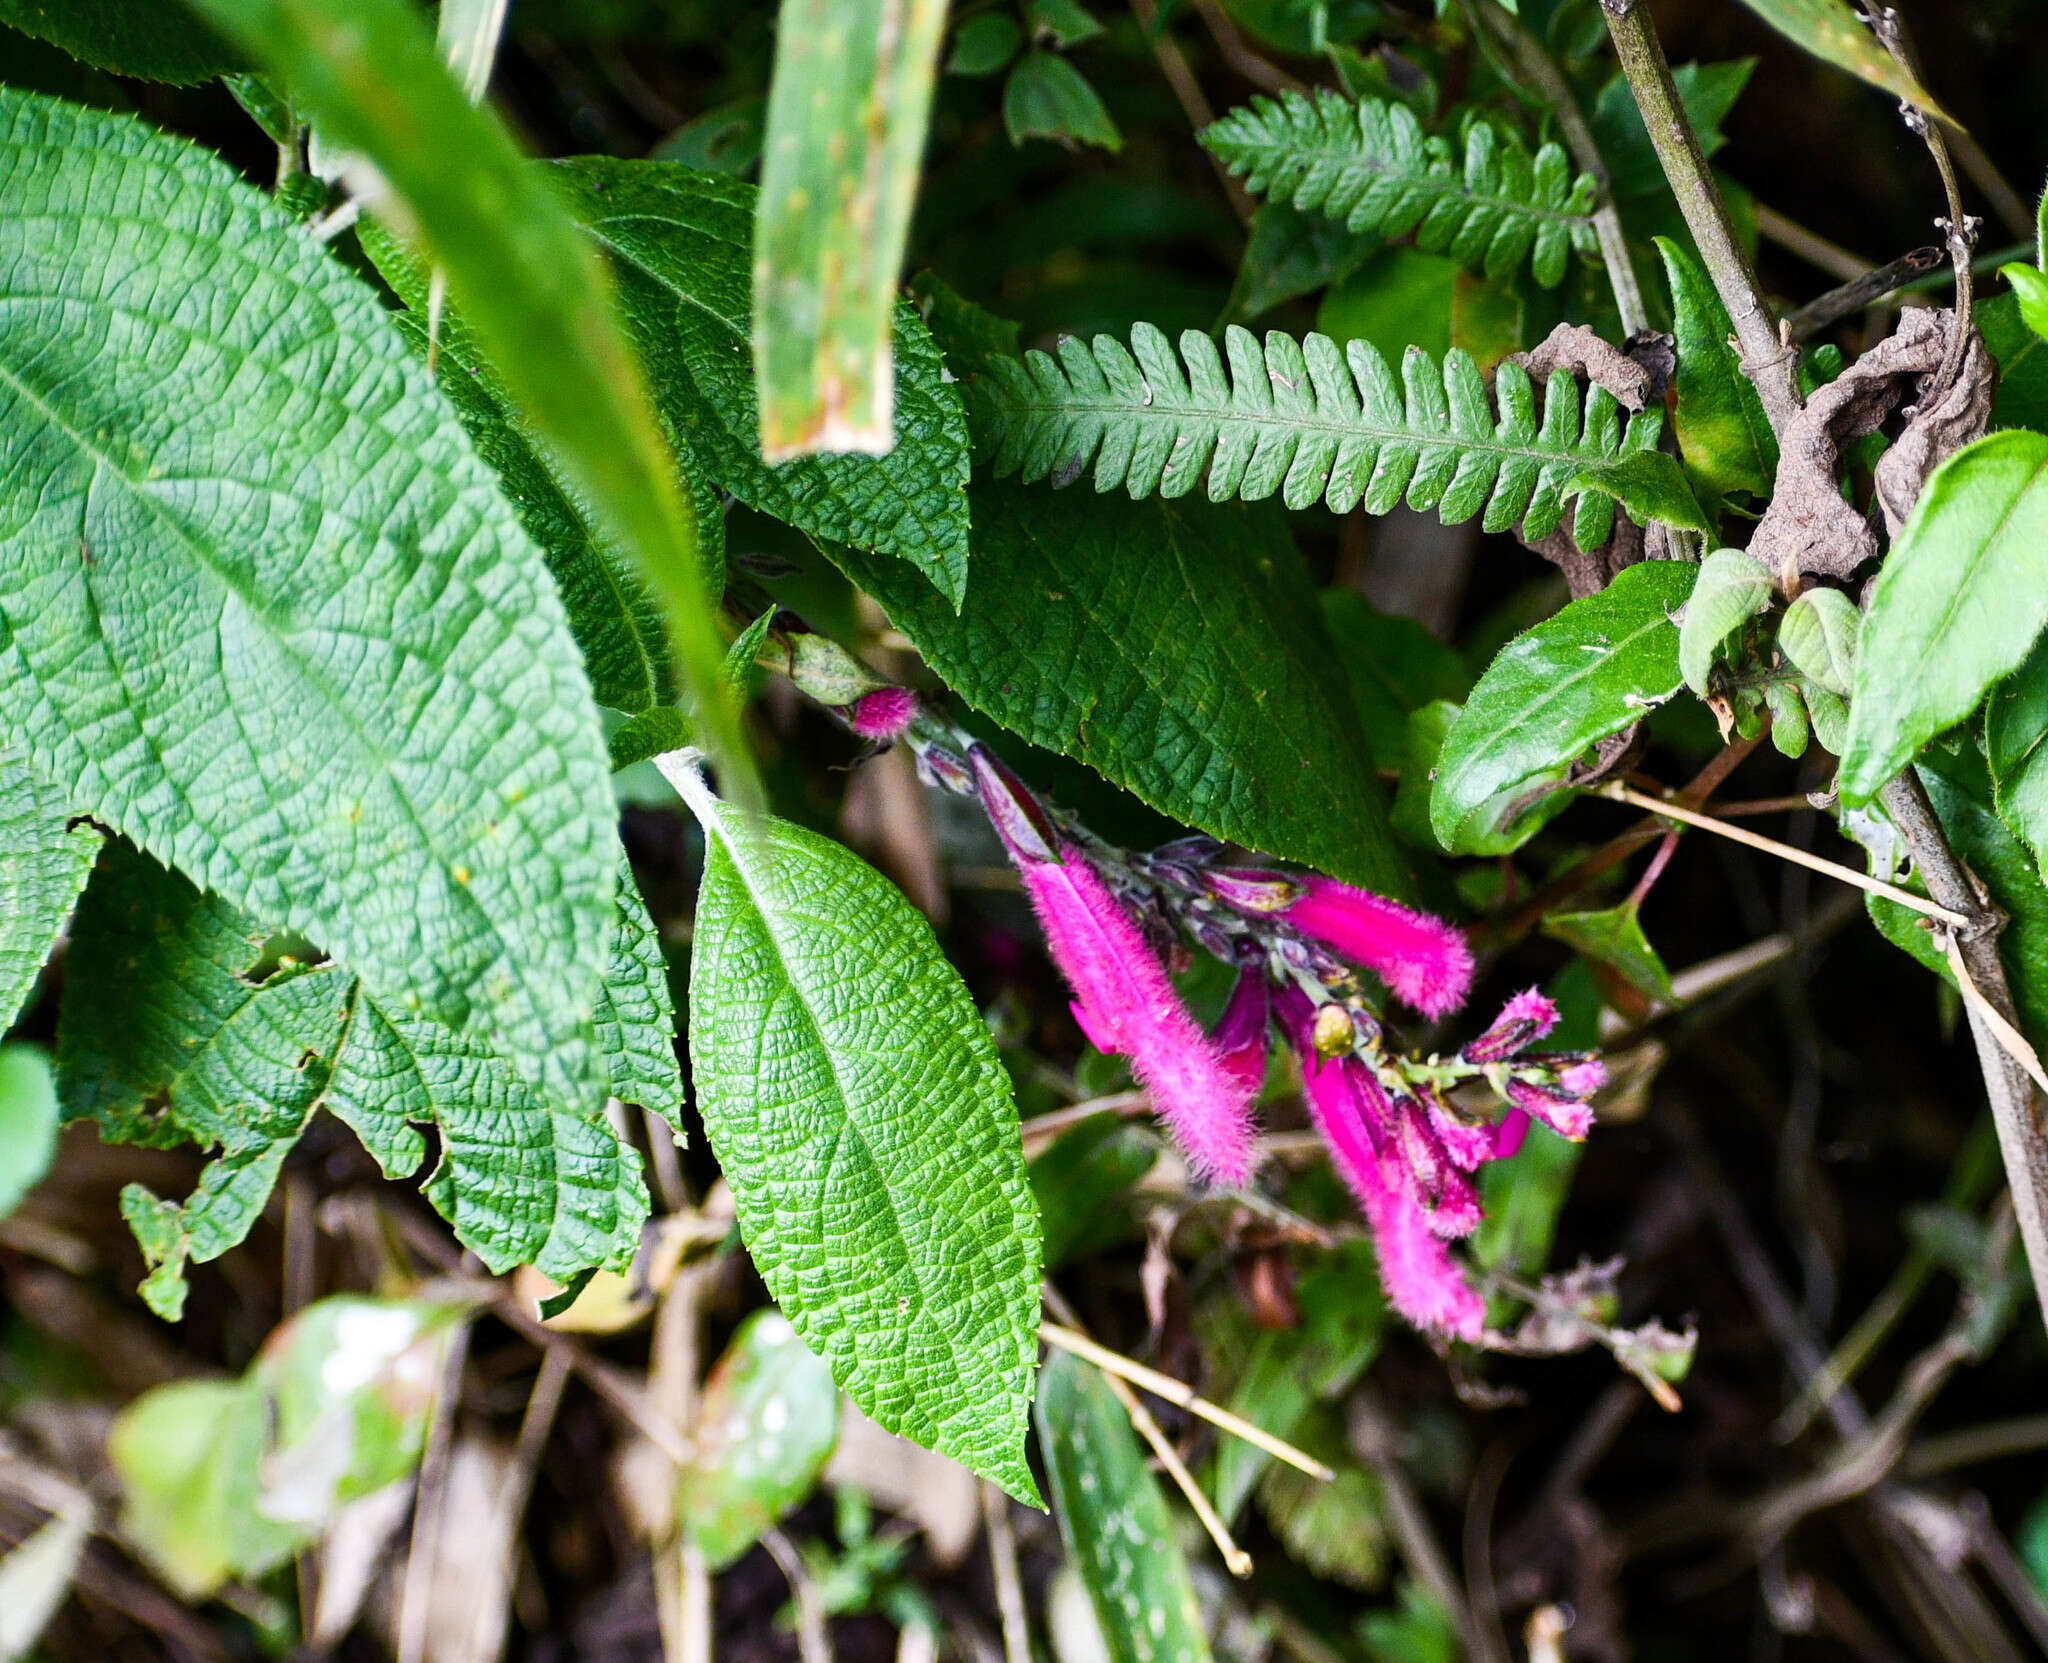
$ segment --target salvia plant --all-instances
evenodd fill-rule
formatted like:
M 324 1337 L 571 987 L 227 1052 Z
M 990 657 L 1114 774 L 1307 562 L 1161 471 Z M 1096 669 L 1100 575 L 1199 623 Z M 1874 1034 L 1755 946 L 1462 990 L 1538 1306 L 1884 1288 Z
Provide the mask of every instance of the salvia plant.
M 1117 151 L 1124 133 L 1086 70 L 1110 32 L 1082 5 L 783 0 L 767 99 L 687 125 L 661 159 L 527 158 L 486 100 L 505 7 L 401 0 L 110 0 L 77 8 L 1 1 L 0 207 L 0 1007 L 10 1207 L 73 1120 L 110 1144 L 201 1152 L 189 1193 L 122 1190 L 151 1311 L 178 1322 L 195 1269 L 239 1248 L 331 1117 L 445 1221 L 444 1283 L 413 1305 L 321 1305 L 208 1403 L 251 1528 L 195 1547 L 149 1474 L 169 1406 L 133 1411 L 111 1447 L 133 1491 L 124 1528 L 183 1593 L 273 1573 L 349 1502 L 420 1463 L 427 1408 L 390 1382 L 461 1365 L 448 1334 L 497 1276 L 552 1321 L 720 1241 L 675 1174 L 721 1177 L 740 1241 L 781 1315 L 752 1318 L 713 1377 L 720 1438 L 809 1415 L 773 1487 L 739 1496 L 711 1441 L 682 1450 L 683 1532 L 718 1571 L 818 1481 L 837 1399 L 1034 1505 L 1044 1478 L 1111 1657 L 1208 1657 L 1189 1572 L 1136 1436 L 1158 1431 L 1050 1283 L 1167 1147 L 1181 1192 L 1319 1246 L 1322 1309 L 1395 1313 L 1481 1402 L 1492 1357 L 1600 1349 L 1674 1408 L 1697 1335 L 1621 1304 L 1619 1259 L 1545 1273 L 1574 1148 L 1641 1104 L 1645 1048 L 1600 1049 L 1722 984 L 1668 971 L 1639 916 L 1684 828 L 1725 833 L 1714 792 L 1764 742 L 1802 765 L 1794 809 L 1832 821 L 1837 853 L 1760 843 L 1865 893 L 1876 928 L 1943 978 L 1970 1028 L 2034 1291 L 2048 1288 L 2048 1159 L 2035 1096 L 2048 1020 L 2048 400 L 2048 227 L 1994 268 L 1959 194 L 1957 129 L 1920 81 L 1901 18 L 1873 0 L 1748 1 L 1770 23 L 1881 91 L 1932 155 L 1939 243 L 1787 313 L 1755 277 L 1753 204 L 1707 160 L 1746 71 L 1668 65 L 1646 0 L 1199 7 L 1225 53 L 1294 55 L 1184 143 L 1250 230 L 1232 305 L 1210 328 L 1094 302 L 1018 325 L 995 287 L 906 267 L 941 71 L 1019 146 Z M 1403 508 L 1512 538 L 1554 567 L 1476 667 L 1329 576 L 1329 540 Z M 1001 951 L 934 930 L 944 905 L 825 832 L 847 766 L 1014 904 Z M 1376 1336 L 1249 1445 L 1185 1482 L 1235 1570 L 1234 1512 L 1298 1479 L 1377 1497 L 1381 1468 L 1261 1467 L 1359 1377 Z M 384 1323 L 374 1450 L 305 1499 L 308 1427 L 371 1414 L 317 1359 Z M 220 153 L 121 105 L 120 85 L 223 81 L 240 123 Z M 827 1577 L 913 1626 L 937 1621 L 858 1514 Z M 1272 1516 L 1307 1565 L 1366 1576 L 1297 1500 Z M 1188 99 L 1172 18 L 1141 5 L 1133 50 Z M 695 827 L 678 900 L 674 850 L 620 835 L 620 808 Z M 1589 853 L 1583 797 L 1631 803 L 1644 825 Z M 1575 908 L 1649 841 L 1658 851 L 1618 905 Z M 808 774 L 778 735 L 802 720 L 838 748 Z M 1661 748 L 1710 758 L 1683 792 L 1655 783 Z M 1951 1366 L 1997 1340 L 1977 1288 Z M 259 130 L 277 158 L 260 185 L 237 168 Z M 1172 1229 L 1144 1270 L 1156 1330 Z M 1781 1555 L 1797 1510 L 1756 1537 Z

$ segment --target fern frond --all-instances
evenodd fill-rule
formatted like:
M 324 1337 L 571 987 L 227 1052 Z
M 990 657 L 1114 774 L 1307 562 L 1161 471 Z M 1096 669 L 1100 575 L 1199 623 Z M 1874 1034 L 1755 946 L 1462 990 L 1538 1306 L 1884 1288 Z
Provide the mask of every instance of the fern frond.
M 1528 372 L 1509 362 L 1498 367 L 1491 396 L 1471 356 L 1453 348 L 1439 367 L 1421 348 L 1409 347 L 1398 380 L 1376 348 L 1356 339 L 1342 350 L 1327 336 L 1268 333 L 1263 348 L 1249 331 L 1233 326 L 1225 334 L 1228 371 L 1211 337 L 1189 329 L 1177 353 L 1159 328 L 1134 325 L 1129 349 L 1109 335 L 1060 341 L 1057 360 L 1041 351 L 994 361 L 967 385 L 973 437 L 997 474 L 1069 485 L 1092 464 L 1098 493 L 1124 486 L 1131 497 L 1184 495 L 1205 479 L 1211 500 L 1256 500 L 1279 493 L 1288 507 L 1388 512 L 1403 500 L 1452 524 L 1483 512 L 1488 532 L 1520 528 L 1532 541 L 1555 531 L 1575 496 L 1572 536 L 1580 549 L 1596 549 L 1611 534 L 1616 495 L 1637 500 L 1644 472 L 1665 463 L 1678 482 L 1677 464 L 1656 451 L 1662 413 L 1653 409 L 1626 419 L 1613 395 L 1596 386 L 1584 395 L 1571 373 L 1554 373 L 1539 400 Z
M 1322 88 L 1312 97 L 1292 91 L 1233 109 L 1202 132 L 1200 140 L 1250 191 L 1391 239 L 1413 232 L 1416 245 L 1503 278 L 1529 257 L 1538 283 L 1550 288 L 1563 278 L 1571 248 L 1596 258 L 1599 244 L 1592 219 L 1598 189 L 1591 174 L 1573 174 L 1565 151 L 1553 141 L 1532 154 L 1516 135 L 1476 116 L 1467 130 L 1461 167 L 1449 140 L 1424 134 L 1413 112 L 1403 105 L 1368 99 L 1355 102 Z

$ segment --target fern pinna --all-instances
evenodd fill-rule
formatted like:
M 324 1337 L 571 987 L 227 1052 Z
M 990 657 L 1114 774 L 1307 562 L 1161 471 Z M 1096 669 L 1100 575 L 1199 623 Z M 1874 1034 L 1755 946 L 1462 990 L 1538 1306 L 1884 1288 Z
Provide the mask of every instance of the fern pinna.
M 1465 133 L 1462 167 L 1448 139 L 1424 134 L 1415 115 L 1404 106 L 1371 99 L 1352 101 L 1323 88 L 1314 97 L 1291 91 L 1232 110 L 1201 133 L 1201 141 L 1251 192 L 1391 239 L 1413 232 L 1417 246 L 1505 278 L 1527 257 L 1538 282 L 1548 288 L 1562 280 L 1573 247 L 1587 258 L 1597 258 L 1596 182 L 1589 173 L 1574 174 L 1563 148 L 1552 141 L 1531 154 L 1517 135 L 1475 115 Z
M 1570 373 L 1552 374 L 1539 404 L 1530 374 L 1512 362 L 1498 366 L 1491 398 L 1473 358 L 1453 348 L 1439 367 L 1421 348 L 1409 347 L 1398 380 L 1376 348 L 1356 339 L 1342 349 L 1324 335 L 1268 334 L 1263 348 L 1250 332 L 1233 325 L 1225 335 L 1228 372 L 1213 340 L 1196 330 L 1183 333 L 1178 354 L 1158 327 L 1135 324 L 1129 349 L 1108 335 L 1060 341 L 1057 360 L 1041 351 L 994 361 L 967 388 L 977 447 L 989 455 L 995 473 L 1068 485 L 1094 461 L 1097 491 L 1125 486 L 1132 497 L 1183 495 L 1205 478 L 1211 500 L 1257 500 L 1279 492 L 1286 505 L 1386 513 L 1403 500 L 1452 524 L 1484 511 L 1486 531 L 1515 529 L 1534 542 L 1556 530 L 1575 495 L 1572 537 L 1581 550 L 1597 548 L 1612 532 L 1616 496 L 1634 502 L 1644 473 L 1678 466 L 1656 451 L 1662 415 L 1654 409 L 1626 418 L 1614 396 L 1596 385 L 1583 396 Z

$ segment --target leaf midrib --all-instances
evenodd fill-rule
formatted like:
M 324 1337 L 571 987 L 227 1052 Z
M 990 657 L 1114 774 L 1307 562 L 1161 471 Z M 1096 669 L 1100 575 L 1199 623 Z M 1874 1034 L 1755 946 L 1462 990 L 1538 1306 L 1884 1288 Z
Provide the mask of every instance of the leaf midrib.
M 1448 171 L 1417 174 L 1400 171 L 1395 163 L 1347 149 L 1324 149 L 1308 144 L 1293 145 L 1267 140 L 1263 141 L 1226 141 L 1234 151 L 1249 157 L 1255 153 L 1282 160 L 1301 159 L 1309 163 L 1333 162 L 1349 170 L 1362 170 L 1441 199 L 1453 199 L 1525 219 L 1546 221 L 1568 227 L 1593 227 L 1593 215 L 1534 205 L 1523 199 L 1470 191 L 1451 162 Z M 1256 170 L 1270 177 L 1275 169 L 1271 161 L 1255 169 L 1249 162 L 1242 167 L 1226 156 L 1233 172 L 1243 176 Z M 1325 203 L 1337 188 L 1335 182 L 1323 193 Z M 1339 218 L 1320 207 L 1303 210 Z M 1299 184 L 1285 194 L 1296 197 Z

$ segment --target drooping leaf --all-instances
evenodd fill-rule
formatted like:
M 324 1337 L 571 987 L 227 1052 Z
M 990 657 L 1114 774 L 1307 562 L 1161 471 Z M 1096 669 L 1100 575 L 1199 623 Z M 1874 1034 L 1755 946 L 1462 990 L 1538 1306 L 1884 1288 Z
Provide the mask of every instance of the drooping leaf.
M 921 164 L 946 5 L 943 0 L 781 0 L 763 153 L 762 192 L 753 241 L 753 356 L 759 392 L 761 451 L 769 462 L 820 452 L 886 453 L 895 443 L 891 330 L 914 190 Z
M 48 1058 L 40 1047 L 22 1042 L 0 1043 L 0 1219 L 4 1219 L 45 1175 L 55 1151 L 60 1117 L 56 1088 Z
M 1323 622 L 1347 677 L 1366 742 L 1375 764 L 1382 769 L 1400 769 L 1405 761 L 1408 721 L 1412 713 L 1432 701 L 1462 699 L 1472 681 L 1459 654 L 1415 620 L 1381 612 L 1354 589 L 1332 588 L 1320 594 Z
M 524 1075 L 574 1105 L 602 1097 L 588 1030 L 604 949 L 613 867 L 601 741 L 585 678 L 546 570 L 444 400 L 428 386 L 370 292 L 214 157 L 123 119 L 0 91 L 0 512 L 11 532 L 0 574 L 0 719 L 84 808 L 254 913 L 318 939 L 390 999 L 416 995 L 421 1013 L 482 1036 Z
M 445 1347 L 459 1308 L 443 1304 L 340 1296 L 312 1304 L 272 1334 L 255 1363 L 238 1381 L 181 1381 L 143 1393 L 122 1412 L 108 1436 L 108 1454 L 123 1491 L 121 1532 L 174 1589 L 190 1600 L 202 1599 L 232 1577 L 259 1578 L 316 1537 L 341 1506 L 405 1476 L 418 1465 Z
M 0 23 L 51 43 L 95 68 L 138 79 L 183 85 L 201 82 L 246 68 L 247 60 L 207 27 L 179 0 L 0 0 Z
M 1654 1002 L 1670 1004 L 1674 997 L 1668 973 L 1659 955 L 1643 933 L 1637 905 L 1625 903 L 1605 910 L 1550 914 L 1543 921 L 1543 931 L 1586 957 L 1617 972 L 1632 987 Z
M 615 544 L 625 551 L 663 607 L 678 672 L 701 724 L 703 744 L 721 758 L 736 793 L 751 796 L 751 769 L 736 717 L 716 676 L 719 645 L 711 614 L 724 577 L 697 525 L 696 506 L 681 487 L 641 374 L 616 325 L 599 261 L 578 239 L 544 173 L 524 163 L 502 121 L 485 106 L 472 106 L 410 0 L 192 0 L 197 10 L 286 81 L 327 140 L 372 162 L 393 206 L 429 261 L 447 272 L 450 292 L 481 350 Z
M 1461 157 L 1443 137 L 1425 137 L 1413 112 L 1401 104 L 1366 98 L 1355 102 L 1325 88 L 1312 96 L 1289 91 L 1232 110 L 1201 133 L 1201 141 L 1253 194 L 1342 221 L 1352 232 L 1373 231 L 1390 240 L 1411 234 L 1424 252 L 1448 252 L 1461 263 L 1483 268 L 1491 278 L 1505 278 L 1528 260 L 1539 283 L 1550 288 L 1562 280 L 1572 248 L 1591 259 L 1599 248 L 1592 220 L 1598 188 L 1591 175 L 1574 172 L 1562 146 L 1547 142 L 1532 156 L 1514 133 L 1479 115 L 1467 128 Z
M 1056 52 L 1038 49 L 1027 51 L 1010 72 L 1004 87 L 1003 112 L 1006 131 L 1014 146 L 1036 137 L 1072 144 L 1088 144 L 1114 152 L 1121 149 L 1123 138 L 1094 88 L 1079 70 Z
M 1852 805 L 1868 801 L 1916 754 L 1921 744 L 1969 714 L 1990 685 L 2021 663 L 2048 620 L 2048 436 L 2016 430 L 1991 434 L 1949 457 L 1928 481 L 1872 586 L 1858 652 L 1848 738 L 1839 776 L 1842 794 Z
M 1211 1654 L 1203 1629 L 1189 1571 L 1174 1534 L 1172 1517 L 1125 1411 L 1092 1367 L 1064 1352 L 1053 1353 L 1041 1372 L 1035 1418 L 1062 1538 L 1089 1596 L 1110 1663 L 1210 1663 Z
M 1689 473 L 1709 494 L 1720 495 L 1739 490 L 1757 496 L 1768 496 L 1775 476 L 1778 445 L 1753 383 L 1741 372 L 1739 355 L 1730 342 L 1733 329 L 1724 305 L 1696 261 L 1671 238 L 1656 239 L 1673 297 L 1677 351 L 1675 430 Z
M 484 1046 L 368 993 L 346 969 L 283 951 L 246 917 L 135 852 L 113 846 L 85 897 L 74 936 L 74 979 L 59 1020 L 58 1061 L 66 1115 L 94 1119 L 108 1140 L 165 1144 L 191 1140 L 218 1151 L 184 1203 L 164 1202 L 133 1186 L 123 1209 L 149 1249 L 151 1304 L 173 1318 L 183 1303 L 183 1266 L 213 1259 L 245 1238 L 313 1111 L 323 1105 L 350 1125 L 390 1177 L 413 1174 L 426 1148 L 414 1124 L 437 1124 L 443 1155 L 426 1193 L 493 1271 L 529 1261 L 562 1282 L 595 1264 L 629 1259 L 647 1210 L 636 1153 L 619 1145 L 596 1101 L 578 1115 L 548 1106 Z M 597 1032 L 611 1092 L 676 1118 L 682 1092 L 668 1037 L 674 1031 L 659 954 L 629 879 L 624 882 Z
M 692 1444 L 693 1458 L 679 1473 L 676 1516 L 680 1531 L 700 1549 L 711 1571 L 722 1570 L 753 1546 L 761 1534 L 809 1495 L 837 1440 L 840 1400 L 830 1369 L 806 1347 L 781 1312 L 767 1308 L 746 1318 L 706 1380 Z
M 25 1005 L 90 873 L 101 840 L 91 825 L 69 826 L 70 806 L 65 794 L 18 750 L 0 750 L 0 1033 L 10 1027 Z
M 1599 153 L 1608 168 L 1615 199 L 1624 201 L 1668 192 L 1665 176 L 1625 76 L 1617 72 L 1601 89 L 1587 117 Z M 1747 57 L 1713 63 L 1690 63 L 1672 66 L 1672 77 L 1683 108 L 1705 157 L 1712 158 L 1727 142 L 1721 126 L 1745 88 L 1757 60 Z
M 1453 523 L 1484 513 L 1483 529 L 1540 538 L 1560 526 L 1574 493 L 1573 536 L 1582 548 L 1596 547 L 1610 535 L 1615 509 L 1609 497 L 1583 489 L 1630 462 L 1684 491 L 1677 462 L 1655 451 L 1661 417 L 1649 410 L 1626 419 L 1610 392 L 1596 386 L 1584 398 L 1568 373 L 1550 377 L 1539 414 L 1532 379 L 1516 364 L 1502 364 L 1490 395 L 1471 356 L 1454 348 L 1440 366 L 1411 348 L 1398 383 L 1379 352 L 1358 339 L 1341 351 L 1327 336 L 1268 333 L 1263 349 L 1251 333 L 1233 325 L 1225 333 L 1229 372 L 1210 337 L 1192 330 L 1182 334 L 1178 355 L 1158 328 L 1133 327 L 1131 350 L 1110 336 L 1060 342 L 1058 360 L 1034 350 L 1020 363 L 995 363 L 969 386 L 976 441 L 997 474 L 1069 485 L 1093 465 L 1096 492 L 1125 487 L 1132 498 L 1182 496 L 1204 481 L 1211 501 L 1256 500 L 1277 494 L 1294 510 L 1323 501 L 1334 512 L 1386 513 L 1402 502 Z
M 1809 52 L 1844 69 L 1878 89 L 1944 120 L 1950 119 L 1910 72 L 1890 55 L 1845 0 L 1744 0 L 1745 4 L 1778 31 Z
M 1769 570 L 1743 550 L 1716 549 L 1702 560 L 1679 626 L 1679 658 L 1681 674 L 1687 686 L 1699 697 L 1707 697 L 1710 667 L 1728 637 L 1767 606 L 1772 590 Z
M 1029 1164 L 1028 1172 L 1042 1224 L 1044 1268 L 1049 1275 L 1067 1264 L 1114 1246 L 1132 1232 L 1134 1220 L 1126 1197 L 1158 1160 L 1158 1144 L 1114 1114 L 1106 1112 L 1086 1119 L 1064 1132 Z
M 1020 736 L 1082 762 L 1176 820 L 1384 893 L 1407 891 L 1406 864 L 1387 832 L 1381 796 L 1301 564 L 1277 518 L 1244 511 L 1052 495 L 1008 485 L 977 485 L 974 496 L 979 555 L 975 582 L 958 617 L 901 567 L 834 553 L 856 583 L 876 597 L 937 673 L 966 701 Z M 1089 685 L 1074 679 L 1075 665 L 1090 666 Z
M 858 1406 L 885 1427 L 950 1456 L 1028 1501 L 1037 1496 L 1022 1454 L 1039 1302 L 1040 1242 L 1008 1083 L 987 1028 L 924 920 L 889 882 L 838 845 L 774 819 L 756 840 L 735 836 L 730 815 L 686 765 L 666 760 L 664 768 L 706 827 L 707 854 L 692 951 L 690 1038 L 697 1102 L 735 1198 L 746 1246 L 778 1304 Z
M 906 560 L 956 603 L 966 587 L 968 558 L 966 484 L 969 463 L 965 421 L 957 389 L 947 383 L 930 335 L 912 308 L 899 302 L 894 313 L 895 444 L 888 456 L 809 456 L 771 466 L 763 462 L 750 359 L 750 249 L 757 192 L 740 181 L 669 164 L 590 157 L 551 164 L 546 171 L 579 223 L 610 259 L 631 339 L 646 368 L 670 431 L 710 478 L 741 501 L 816 536 L 868 547 Z
M 1602 592 L 1578 600 L 1508 644 L 1476 685 L 1444 743 L 1431 796 L 1432 825 L 1444 849 L 1459 853 L 1495 853 L 1516 847 L 1538 824 L 1534 795 L 1562 781 L 1573 763 L 1598 741 L 1621 731 L 1675 694 L 1683 684 L 1678 661 L 1678 629 L 1671 616 L 1689 593 L 1697 569 L 1680 562 L 1646 562 L 1626 569 Z
M 1851 693 L 1862 625 L 1862 613 L 1845 593 L 1825 586 L 1803 591 L 1786 610 L 1778 628 L 1778 644 L 1786 659 L 1815 684 L 1841 697 Z

